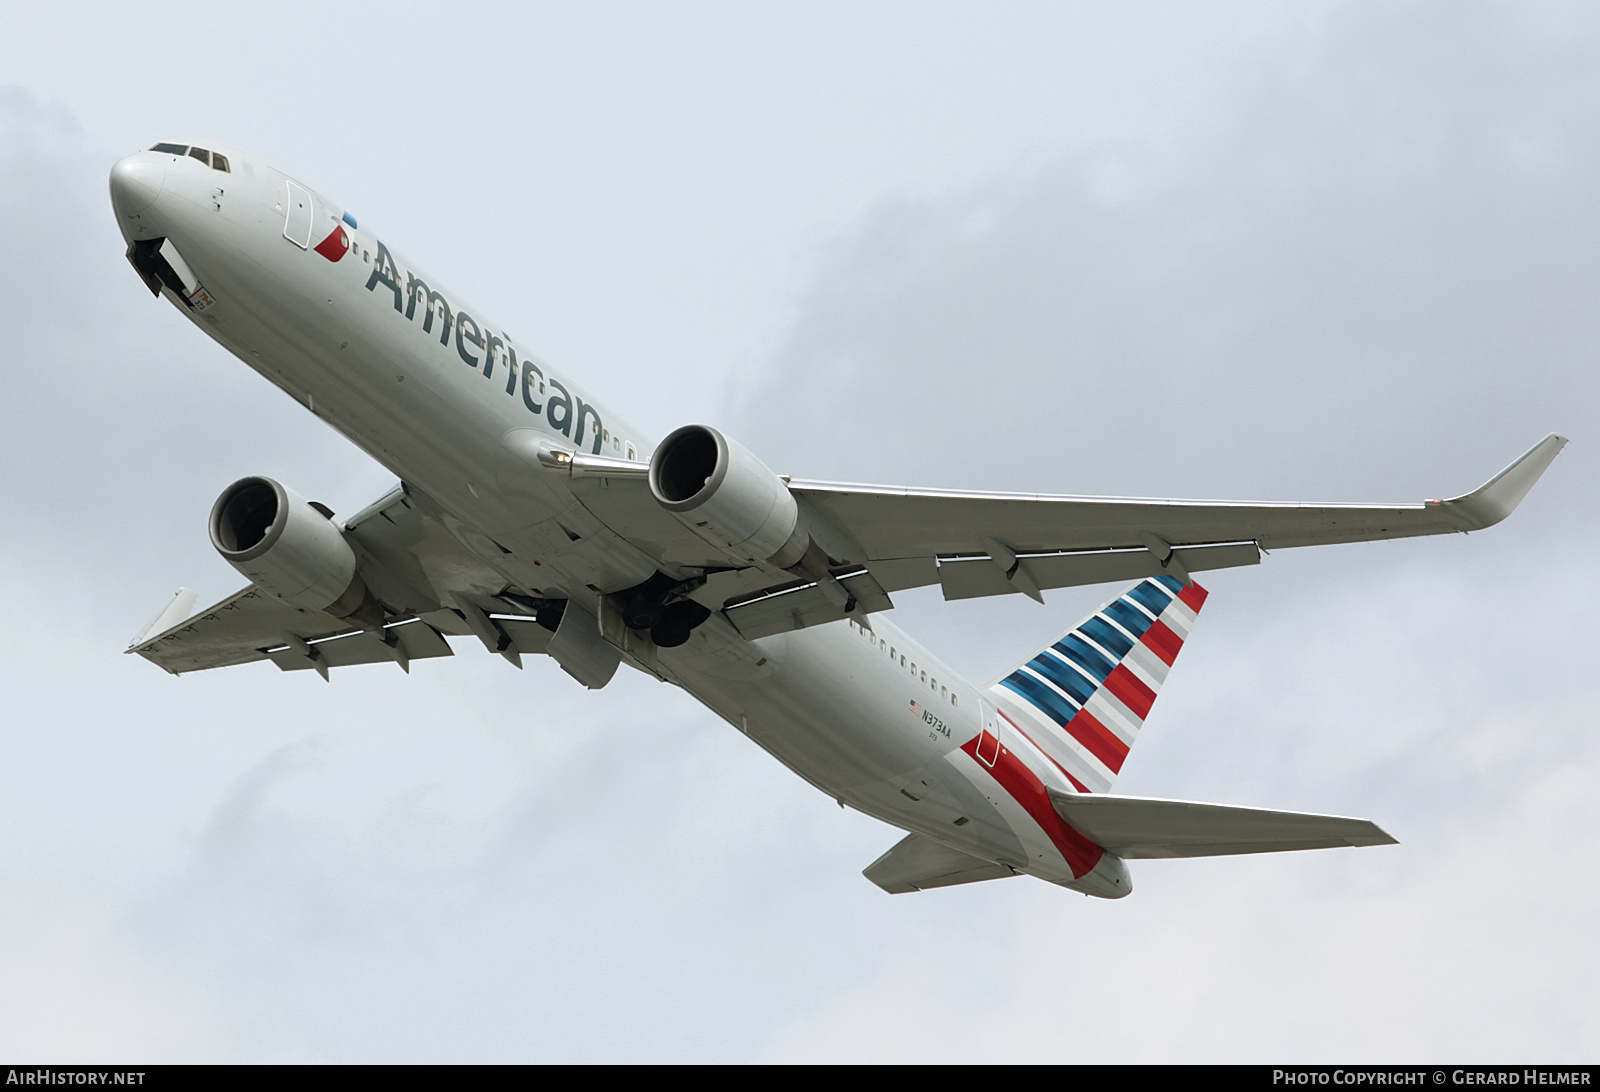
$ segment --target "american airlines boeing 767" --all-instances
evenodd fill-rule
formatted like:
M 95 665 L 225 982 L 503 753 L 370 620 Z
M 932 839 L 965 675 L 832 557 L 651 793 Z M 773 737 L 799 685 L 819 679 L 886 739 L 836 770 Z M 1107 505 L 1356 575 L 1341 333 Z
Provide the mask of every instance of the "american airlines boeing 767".
M 447 637 L 472 639 L 513 664 L 542 653 L 588 689 L 604 688 L 622 664 L 682 688 L 828 796 L 909 832 L 864 872 L 894 893 L 1027 874 L 1091 895 L 1117 899 L 1132 890 L 1126 860 L 1385 844 L 1395 841 L 1369 820 L 1114 795 L 1114 781 L 1208 595 L 1193 573 L 1258 563 L 1262 550 L 1482 530 L 1508 516 L 1567 441 L 1551 434 L 1479 489 L 1452 499 L 1402 505 L 1180 501 L 950 491 L 802 480 L 773 472 L 745 447 L 711 426 L 687 425 L 652 443 L 582 385 L 414 264 L 346 208 L 240 149 L 162 142 L 113 166 L 110 196 L 131 264 L 154 295 L 396 474 L 399 485 L 347 519 L 264 476 L 227 486 L 209 514 L 212 544 L 250 583 L 196 614 L 194 593 L 182 589 L 129 649 L 174 674 L 259 661 L 322 675 L 360 663 L 398 665 L 455 653 Z M 887 619 L 893 592 L 937 584 L 947 599 L 1022 594 L 1042 602 L 1045 589 L 1115 582 L 1132 586 L 990 685 L 972 686 Z

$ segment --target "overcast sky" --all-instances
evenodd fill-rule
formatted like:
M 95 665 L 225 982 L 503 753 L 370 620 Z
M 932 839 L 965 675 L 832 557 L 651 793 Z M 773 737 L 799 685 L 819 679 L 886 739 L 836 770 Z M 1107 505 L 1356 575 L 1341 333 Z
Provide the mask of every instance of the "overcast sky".
M 10 612 L 0 640 L 0 1056 L 45 1061 L 967 1060 L 1592 1060 L 1600 1043 L 1600 697 L 1594 640 L 1600 385 L 1600 14 L 1587 4 L 1457 3 L 278 6 L 270 9 L 35 5 L 9 15 L 0 50 L 0 221 L 7 229 L 0 447 L 0 577 Z M 859 874 L 899 833 L 825 799 L 681 693 L 627 673 L 592 695 L 544 661 L 519 673 L 467 642 L 455 659 L 291 677 L 265 665 L 177 679 L 120 652 L 180 583 L 214 602 L 240 583 L 205 541 L 212 499 L 234 478 L 265 472 L 349 515 L 393 478 L 150 296 L 126 264 L 105 190 L 111 162 L 158 139 L 247 147 L 306 179 L 655 436 L 691 420 L 724 426 L 781 472 L 836 479 L 1081 493 L 1410 502 L 1469 490 L 1551 430 L 1574 441 L 1510 521 L 1481 535 L 1285 552 L 1205 581 L 1214 593 L 1118 784 L 1120 792 L 1370 816 L 1400 847 L 1135 865 L 1132 898 L 1102 903 L 1027 878 L 890 898 Z M 986 681 L 1117 591 L 1051 592 L 1047 606 L 902 594 L 896 618 L 975 681 Z

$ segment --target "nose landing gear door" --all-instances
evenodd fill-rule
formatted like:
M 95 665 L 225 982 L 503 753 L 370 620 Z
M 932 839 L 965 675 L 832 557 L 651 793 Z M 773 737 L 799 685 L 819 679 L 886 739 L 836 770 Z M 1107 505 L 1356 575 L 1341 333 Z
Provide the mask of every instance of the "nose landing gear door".
M 312 198 L 309 191 L 295 182 L 291 180 L 286 182 L 287 194 L 285 205 L 286 221 L 284 231 L 284 237 L 303 250 L 309 248 L 313 222 Z

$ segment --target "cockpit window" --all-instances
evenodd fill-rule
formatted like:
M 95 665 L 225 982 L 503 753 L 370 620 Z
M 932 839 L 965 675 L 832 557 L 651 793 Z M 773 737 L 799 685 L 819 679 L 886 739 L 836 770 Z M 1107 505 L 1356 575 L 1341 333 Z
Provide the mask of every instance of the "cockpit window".
M 189 151 L 189 156 L 198 160 L 202 163 L 209 167 L 210 165 L 210 154 L 209 150 L 197 147 L 191 147 Z
M 213 153 L 212 158 L 212 165 L 214 169 L 224 172 L 231 173 L 229 162 L 225 156 L 219 153 Z
M 176 155 L 184 155 L 188 150 L 188 146 L 168 143 L 158 143 L 149 150 L 156 152 L 170 153 Z

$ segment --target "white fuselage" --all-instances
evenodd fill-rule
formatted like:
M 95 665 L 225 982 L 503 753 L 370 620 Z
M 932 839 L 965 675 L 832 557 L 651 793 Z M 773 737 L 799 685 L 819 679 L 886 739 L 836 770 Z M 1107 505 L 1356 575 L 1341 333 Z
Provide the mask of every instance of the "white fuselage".
M 206 306 L 196 311 L 164 291 L 205 332 L 431 500 L 459 541 L 516 586 L 549 596 L 592 596 L 635 586 L 666 565 L 600 522 L 573 492 L 570 478 L 539 472 L 526 455 L 530 436 L 562 448 L 626 459 L 646 459 L 655 446 L 566 375 L 539 359 L 502 328 L 399 255 L 368 228 L 287 175 L 234 148 L 219 148 L 230 160 L 226 174 L 182 155 L 144 151 L 119 162 L 111 183 L 120 226 L 128 241 L 166 237 L 174 243 L 206 291 Z M 869 631 L 847 620 L 748 642 L 715 613 L 688 644 L 659 651 L 659 670 L 827 795 L 900 827 L 976 856 L 1091 893 L 1108 894 L 1097 869 L 1079 877 L 1024 804 L 970 747 L 986 727 L 1032 779 L 1064 792 L 1073 789 L 1057 768 L 995 713 L 972 686 L 877 614 Z M 555 523 L 582 534 L 575 548 L 550 534 Z

